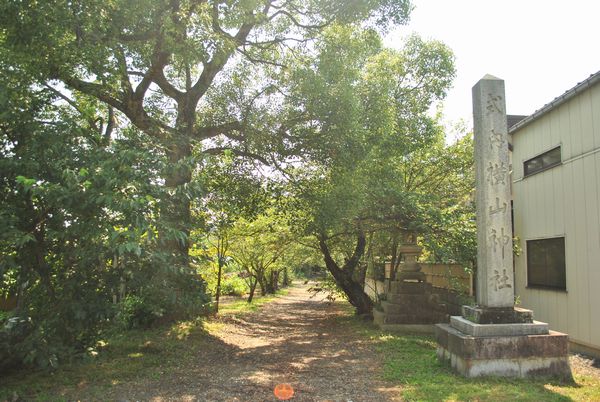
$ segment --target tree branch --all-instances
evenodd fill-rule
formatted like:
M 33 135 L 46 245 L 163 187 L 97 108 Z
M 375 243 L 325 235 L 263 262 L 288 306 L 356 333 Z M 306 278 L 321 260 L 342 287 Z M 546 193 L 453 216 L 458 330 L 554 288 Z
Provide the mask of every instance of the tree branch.
M 203 153 L 213 155 L 218 155 L 222 154 L 227 151 L 232 153 L 237 156 L 250 158 L 258 161 L 265 165 L 270 166 L 269 162 L 263 157 L 257 154 L 251 152 L 240 150 L 234 148 L 228 147 L 217 147 L 204 150 Z
M 65 84 L 78 91 L 94 97 L 123 112 L 126 113 L 127 109 L 123 103 L 115 97 L 111 96 L 103 85 L 98 84 L 85 81 L 72 77 L 60 77 Z
M 351 271 L 351 272 L 355 269 L 364 253 L 366 244 L 366 235 L 361 231 L 358 235 L 357 243 L 354 251 L 352 256 L 344 265 L 342 269 Z
M 243 140 L 242 136 L 233 135 L 232 132 L 235 131 L 241 131 L 243 128 L 243 124 L 237 121 L 230 122 L 217 125 L 211 126 L 201 127 L 194 131 L 194 135 L 197 139 L 202 140 L 206 139 L 213 138 L 219 135 L 224 135 L 231 139 L 239 141 Z
M 109 141 L 113 130 L 115 126 L 116 120 L 113 107 L 109 105 L 108 108 L 108 115 L 107 122 L 105 130 L 104 137 L 107 141 Z
M 281 15 L 285 16 L 296 26 L 300 28 L 312 30 L 311 29 L 319 30 L 324 28 L 331 24 L 333 20 L 328 20 L 322 24 L 310 25 L 303 24 L 298 21 L 292 14 L 285 10 L 281 9 L 268 17 L 268 20 L 271 21 Z
M 217 73 L 221 71 L 232 55 L 237 47 L 243 44 L 251 31 L 255 26 L 257 22 L 257 18 L 254 14 L 250 14 L 250 19 L 241 26 L 235 36 L 232 36 L 223 31 L 218 22 L 218 4 L 216 1 L 213 7 L 212 18 L 213 29 L 225 37 L 227 41 L 234 41 L 233 46 L 224 49 L 224 46 L 217 50 L 209 62 L 203 63 L 204 68 L 200 76 L 190 91 L 192 103 L 195 104 L 206 92 L 216 77 Z M 267 13 L 271 2 L 267 2 L 263 11 L 263 15 Z
M 129 95 L 133 94 L 133 89 L 127 73 L 127 63 L 125 54 L 122 48 L 118 44 L 115 49 L 115 57 L 118 64 L 117 68 L 119 75 L 122 90 L 125 94 Z
M 326 266 L 333 273 L 339 273 L 341 270 L 330 254 L 330 251 L 326 243 L 326 238 L 324 234 L 318 236 L 319 243 L 319 247 L 323 255 Z
M 46 83 L 43 85 L 53 93 L 62 99 L 66 102 L 73 108 L 86 120 L 93 130 L 98 131 L 99 130 L 96 124 L 96 121 L 89 116 L 81 109 L 79 107 L 76 102 L 71 99 L 66 95 L 61 92 L 50 85 Z

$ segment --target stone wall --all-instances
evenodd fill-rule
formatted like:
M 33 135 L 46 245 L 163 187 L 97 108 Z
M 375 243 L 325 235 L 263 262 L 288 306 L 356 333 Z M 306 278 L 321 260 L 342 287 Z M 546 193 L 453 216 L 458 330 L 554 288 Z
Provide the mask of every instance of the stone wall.
M 474 294 L 473 279 L 472 274 L 465 270 L 463 266 L 458 264 L 446 264 L 420 263 L 421 268 L 421 272 L 425 273 L 427 282 L 432 284 L 435 288 L 460 290 L 461 292 L 472 296 Z
M 456 315 L 461 315 L 461 307 L 465 304 L 471 304 L 473 293 L 473 282 L 472 275 L 464 270 L 463 266 L 456 264 L 443 264 L 421 263 L 422 271 L 426 276 L 426 282 L 433 286 L 433 293 L 439 296 L 439 302 L 446 305 L 446 311 L 449 316 Z M 389 277 L 383 281 L 370 278 L 366 278 L 365 285 L 365 292 L 375 301 L 377 301 L 377 294 L 388 293 L 389 287 Z M 463 289 L 462 293 L 454 289 Z M 388 266 L 386 272 L 390 271 Z
M 365 285 L 364 289 L 365 291 L 373 301 L 377 301 L 377 294 L 387 293 L 387 288 L 384 281 L 377 280 L 370 278 L 365 278 Z

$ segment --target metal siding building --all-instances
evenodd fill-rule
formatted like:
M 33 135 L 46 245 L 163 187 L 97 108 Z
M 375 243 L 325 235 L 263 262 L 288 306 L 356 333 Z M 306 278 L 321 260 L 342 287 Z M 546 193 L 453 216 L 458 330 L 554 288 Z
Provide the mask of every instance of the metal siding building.
M 515 293 L 523 307 L 532 309 L 537 320 L 548 322 L 552 329 L 568 333 L 574 350 L 600 355 L 600 72 L 595 74 L 532 115 L 520 121 L 509 129 L 512 136 L 512 167 L 514 222 L 514 233 L 519 239 L 521 254 L 515 258 Z M 528 258 L 528 245 L 533 251 L 534 240 L 564 237 L 564 266 L 562 285 L 556 288 L 532 286 L 534 250 Z M 542 155 L 560 146 L 560 159 L 546 168 L 543 167 Z M 531 174 L 532 165 L 538 170 Z M 544 271 L 535 271 L 538 277 Z M 527 161 L 527 175 L 524 167 Z

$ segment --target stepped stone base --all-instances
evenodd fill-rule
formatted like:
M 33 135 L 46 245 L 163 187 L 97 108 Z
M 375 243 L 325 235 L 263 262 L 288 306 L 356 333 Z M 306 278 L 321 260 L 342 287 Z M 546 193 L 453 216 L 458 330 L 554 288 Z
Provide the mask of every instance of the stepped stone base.
M 373 313 L 374 320 L 373 322 L 380 328 L 387 331 L 402 333 L 419 334 L 434 334 L 435 328 L 433 324 L 402 324 L 386 323 L 386 315 L 383 311 L 374 310 Z
M 504 336 L 527 335 L 540 335 L 549 333 L 548 324 L 537 321 L 530 323 L 489 324 L 480 324 L 474 323 L 460 316 L 453 316 L 450 320 L 450 325 L 456 329 L 467 335 L 476 336 Z
M 387 300 L 381 302 L 381 306 L 382 310 L 374 310 L 374 322 L 379 326 L 386 329 L 403 331 L 404 332 L 420 332 L 433 333 L 433 324 L 440 322 L 448 322 L 449 317 L 446 313 L 446 305 L 439 303 L 439 297 L 432 293 L 432 285 L 425 282 L 421 282 L 401 280 L 397 280 L 390 283 L 390 291 L 387 295 Z M 418 272 L 415 274 L 422 274 Z
M 438 359 L 449 362 L 453 369 L 467 377 L 494 376 L 527 378 L 532 377 L 551 377 L 571 380 L 572 376 L 568 360 L 568 335 L 548 330 L 545 323 L 535 322 L 531 324 L 509 324 L 498 329 L 496 324 L 464 324 L 465 319 L 461 317 L 451 317 L 451 324 L 437 324 L 434 329 L 438 345 L 437 351 Z M 460 328 L 486 334 L 501 332 L 503 334 L 490 336 L 465 334 Z M 509 327 L 512 326 L 512 336 Z

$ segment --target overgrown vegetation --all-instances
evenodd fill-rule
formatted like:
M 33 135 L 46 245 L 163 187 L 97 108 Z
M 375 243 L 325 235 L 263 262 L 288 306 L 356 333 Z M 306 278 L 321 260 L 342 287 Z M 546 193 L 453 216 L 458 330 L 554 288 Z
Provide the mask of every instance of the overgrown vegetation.
M 193 364 L 195 354 L 201 353 L 212 345 L 213 336 L 220 328 L 219 320 L 195 319 L 147 329 L 134 329 L 126 332 L 116 331 L 106 334 L 89 349 L 84 358 L 61 366 L 52 372 L 44 371 L 31 372 L 29 371 L 17 372 L 4 376 L 0 385 L 0 400 L 10 400 L 16 395 L 25 400 L 70 400 L 63 395 L 69 395 L 75 390 L 83 391 L 87 399 L 104 400 L 107 388 L 143 378 L 157 379 L 188 364 Z M 251 305 L 242 300 L 225 303 L 221 309 L 221 316 L 239 316 L 256 311 L 262 306 L 285 294 L 287 290 L 281 290 L 276 295 L 258 296 Z
M 410 36 L 399 51 L 383 47 L 382 32 L 409 19 L 410 0 L 334 1 L 220 1 L 92 0 L 81 2 L 5 2 L 0 5 L 0 262 L 0 294 L 16 298 L 18 306 L 0 321 L 0 371 L 26 366 L 54 369 L 65 361 L 85 358 L 107 331 L 127 331 L 195 317 L 218 309 L 220 295 L 266 295 L 289 283 L 296 268 L 317 266 L 328 270 L 329 287 L 342 292 L 360 314 L 369 315 L 373 306 L 363 289 L 368 261 L 399 261 L 399 241 L 406 231 L 416 231 L 434 259 L 463 262 L 472 260 L 473 209 L 468 200 L 472 185 L 470 137 L 446 146 L 439 116 L 430 113 L 447 91 L 455 74 L 452 52 L 440 42 Z

